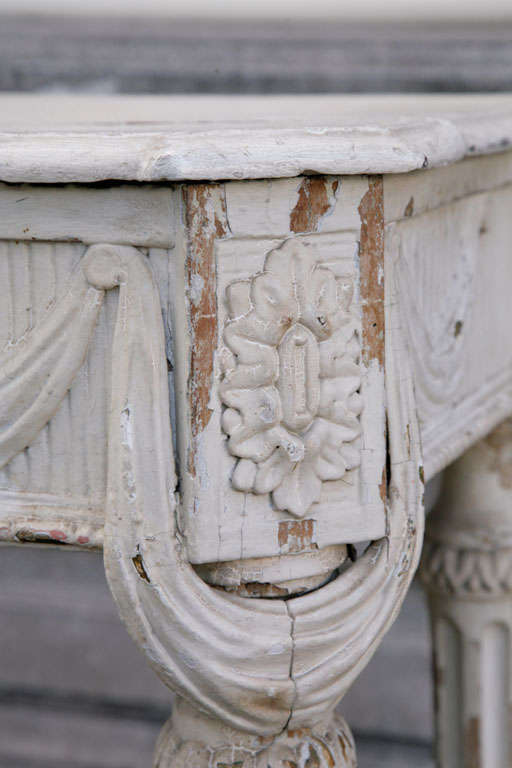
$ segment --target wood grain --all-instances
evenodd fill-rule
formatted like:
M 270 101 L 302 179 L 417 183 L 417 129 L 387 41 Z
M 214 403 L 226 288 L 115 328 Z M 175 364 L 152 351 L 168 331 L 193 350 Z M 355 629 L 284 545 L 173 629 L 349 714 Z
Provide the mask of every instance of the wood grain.
M 380 97 L 342 96 L 272 97 L 142 96 L 138 97 L 34 96 L 1 95 L 0 130 L 0 180 L 8 182 L 47 183 L 122 181 L 144 182 L 264 179 L 323 174 L 403 173 L 453 163 L 468 156 L 504 151 L 512 142 L 512 97 L 507 95 L 451 96 L 426 96 L 421 100 L 406 96 Z
M 191 335 L 190 350 L 190 365 L 188 383 L 192 441 L 188 449 L 188 470 L 195 477 L 196 468 L 195 464 L 199 438 L 208 425 L 211 416 L 210 397 L 214 372 L 214 356 L 217 345 L 218 324 L 217 319 L 217 309 L 215 241 L 227 234 L 228 229 L 222 188 L 217 185 L 184 185 L 183 192 L 188 241 L 186 273 L 187 277 L 186 291 L 188 298 Z M 213 207 L 213 218 L 210 212 Z

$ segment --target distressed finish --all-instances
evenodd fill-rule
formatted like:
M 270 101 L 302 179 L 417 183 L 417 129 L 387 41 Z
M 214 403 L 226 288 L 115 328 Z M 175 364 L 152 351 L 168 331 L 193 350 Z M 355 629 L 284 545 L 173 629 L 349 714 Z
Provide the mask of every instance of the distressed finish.
M 303 174 L 393 174 L 443 166 L 468 157 L 507 149 L 512 141 L 512 109 L 509 95 L 493 95 L 471 97 L 434 95 L 399 97 L 324 96 L 301 98 L 283 95 L 272 97 L 119 97 L 66 96 L 66 100 L 46 94 L 27 98 L 20 95 L 2 95 L 4 111 L 0 127 L 0 179 L 12 183 L 87 183 L 108 180 L 147 182 L 257 179 L 294 177 Z
M 154 766 L 160 768 L 354 768 L 356 750 L 347 725 L 332 712 L 374 652 L 398 612 L 419 560 L 423 533 L 423 484 L 512 413 L 512 351 L 507 346 L 512 310 L 499 296 L 508 287 L 512 164 L 509 154 L 467 159 L 447 167 L 404 173 L 428 164 L 452 163 L 467 153 L 492 152 L 508 135 L 512 109 L 506 100 L 484 115 L 481 100 L 454 115 L 444 108 L 428 117 L 378 119 L 371 130 L 350 120 L 317 130 L 311 123 L 247 127 L 243 142 L 238 128 L 170 127 L 127 127 L 117 136 L 98 127 L 70 133 L 64 147 L 58 129 L 24 143 L 8 128 L 0 147 L 0 179 L 20 183 L 0 185 L 0 264 L 5 284 L 0 323 L 4 344 L 0 359 L 0 537 L 3 542 L 103 547 L 108 582 L 127 628 L 164 683 L 177 692 L 176 707 L 157 744 Z M 471 451 L 453 470 L 425 552 L 425 570 L 435 617 L 462 603 L 508 592 L 507 548 L 491 541 L 487 551 L 451 554 L 453 530 L 435 537 L 453 511 L 466 508 L 463 494 L 457 501 L 458 467 L 471 466 L 477 486 L 480 468 Z M 503 768 L 507 747 L 474 746 L 503 740 L 502 726 L 475 723 L 480 711 L 472 697 L 460 738 L 450 755 L 483 754 L 479 768 Z M 490 438 L 486 449 L 497 455 L 491 471 L 508 493 L 507 426 Z M 56 181 L 83 182 L 113 170 L 134 184 L 55 186 Z M 507 643 L 499 628 L 487 642 L 500 654 Z M 454 709 L 453 685 L 440 717 L 443 723 Z M 84 163 L 91 142 L 99 149 L 94 162 Z M 45 142 L 49 153 L 41 164 L 37 143 Z M 499 705 L 486 690 L 493 713 Z M 48 188 L 30 184 L 44 178 Z
M 229 438 L 229 451 L 239 459 L 232 475 L 232 486 L 240 491 L 261 494 L 271 493 L 276 508 L 302 518 L 321 497 L 322 481 L 338 480 L 360 464 L 360 450 L 353 444 L 361 435 L 359 419 L 362 404 L 358 391 L 362 381 L 356 360 L 360 357 L 356 322 L 349 313 L 354 286 L 337 280 L 332 271 L 319 265 L 307 245 L 289 239 L 280 248 L 267 253 L 263 271 L 248 281 L 230 283 L 227 290 L 230 318 L 225 327 L 224 338 L 229 354 L 225 356 L 221 398 L 226 408 L 222 417 L 222 426 Z
M 511 460 L 512 424 L 507 420 L 445 472 L 440 500 L 432 516 L 421 569 L 421 577 L 428 594 L 432 618 L 434 650 L 434 672 L 437 684 L 436 699 L 436 718 L 439 765 L 443 768 L 458 765 L 480 768 L 506 767 L 510 764 L 512 753 L 510 722 L 512 699 L 510 672 L 511 650 L 512 558 L 512 523 L 510 513 L 512 482 Z

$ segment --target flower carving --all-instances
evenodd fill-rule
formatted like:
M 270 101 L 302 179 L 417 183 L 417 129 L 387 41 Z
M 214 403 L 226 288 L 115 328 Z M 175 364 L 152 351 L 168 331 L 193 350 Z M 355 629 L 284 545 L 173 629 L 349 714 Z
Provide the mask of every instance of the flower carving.
M 361 432 L 359 417 L 361 410 L 358 323 L 351 313 L 352 285 L 337 278 L 330 268 L 318 263 L 309 246 L 302 241 L 290 239 L 267 255 L 263 271 L 250 279 L 235 282 L 228 286 L 226 296 L 230 317 L 224 329 L 223 375 L 220 392 L 225 408 L 221 424 L 228 437 L 228 449 L 238 460 L 231 481 L 236 490 L 261 494 L 271 493 L 276 508 L 302 518 L 320 497 L 322 482 L 341 479 L 347 471 L 360 464 L 360 451 L 357 442 Z

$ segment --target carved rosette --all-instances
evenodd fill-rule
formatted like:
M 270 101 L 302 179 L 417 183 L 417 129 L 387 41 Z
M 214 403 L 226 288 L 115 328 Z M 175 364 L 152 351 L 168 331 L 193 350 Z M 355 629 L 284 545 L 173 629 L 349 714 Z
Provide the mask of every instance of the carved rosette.
M 358 324 L 351 312 L 352 285 L 337 278 L 329 268 L 319 263 L 306 243 L 291 239 L 267 255 L 263 271 L 248 280 L 234 282 L 228 286 L 226 296 L 230 317 L 224 331 L 223 377 L 220 393 L 226 407 L 222 421 L 231 454 L 238 458 L 232 479 L 235 490 L 271 495 L 275 507 L 301 518 L 319 500 L 323 481 L 341 480 L 347 471 L 360 464 L 359 439 L 361 432 L 359 417 L 361 411 Z

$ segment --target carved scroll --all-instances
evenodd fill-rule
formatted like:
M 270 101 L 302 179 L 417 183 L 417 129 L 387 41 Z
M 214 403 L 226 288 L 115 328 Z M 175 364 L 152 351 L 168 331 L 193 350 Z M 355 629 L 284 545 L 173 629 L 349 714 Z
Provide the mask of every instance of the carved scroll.
M 223 428 L 229 436 L 229 451 L 239 459 L 232 478 L 233 485 L 237 490 L 259 494 L 271 493 L 275 507 L 301 518 L 319 498 L 322 482 L 341 479 L 346 471 L 360 465 L 360 452 L 356 441 L 362 432 L 358 418 L 363 402 L 358 392 L 361 378 L 357 361 L 360 354 L 356 320 L 349 312 L 352 290 L 346 281 L 338 280 L 330 269 L 317 263 L 314 255 L 301 240 L 287 240 L 283 246 L 267 255 L 264 271 L 249 280 L 232 283 L 226 292 L 231 319 L 226 325 L 224 337 L 228 350 L 224 360 L 224 376 L 221 388 L 222 399 L 227 408 L 223 415 Z

